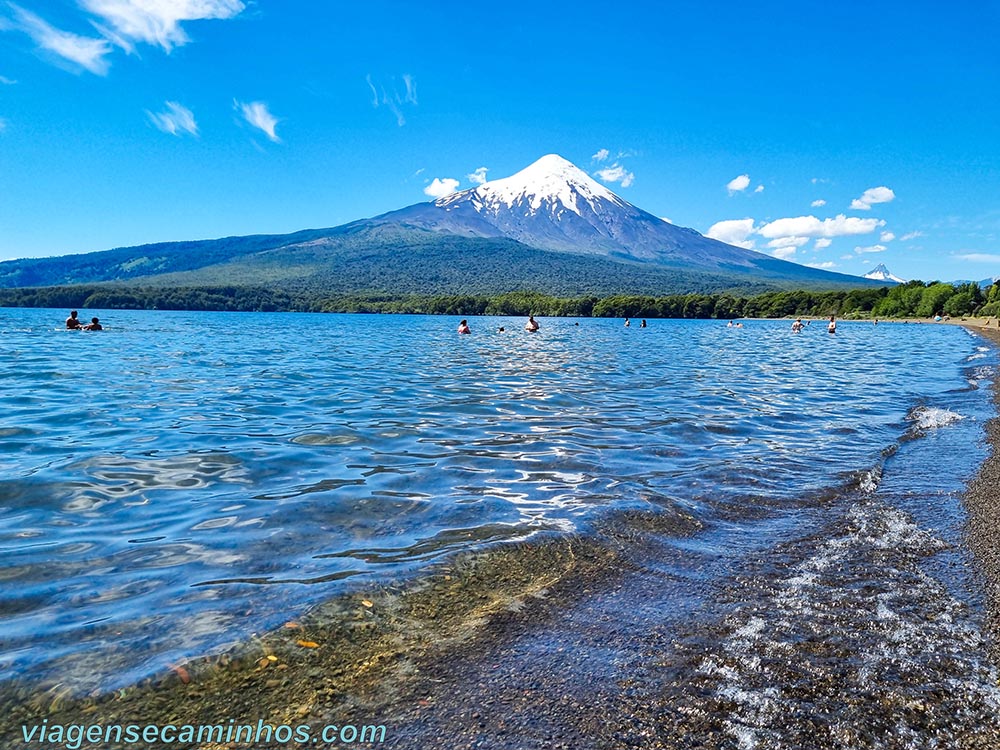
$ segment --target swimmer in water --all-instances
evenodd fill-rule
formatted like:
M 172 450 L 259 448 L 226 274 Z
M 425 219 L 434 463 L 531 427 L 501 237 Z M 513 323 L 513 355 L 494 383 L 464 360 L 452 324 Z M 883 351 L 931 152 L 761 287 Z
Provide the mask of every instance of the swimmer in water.
M 467 324 L 467 320 L 463 319 L 458 326 L 457 331 L 460 334 L 471 334 L 471 330 Z
M 524 327 L 525 330 L 531 332 L 535 332 L 539 330 L 540 327 L 531 314 L 527 322 Z
M 828 331 L 831 335 L 836 333 L 836 325 L 835 316 L 831 315 L 829 319 L 828 327 Z

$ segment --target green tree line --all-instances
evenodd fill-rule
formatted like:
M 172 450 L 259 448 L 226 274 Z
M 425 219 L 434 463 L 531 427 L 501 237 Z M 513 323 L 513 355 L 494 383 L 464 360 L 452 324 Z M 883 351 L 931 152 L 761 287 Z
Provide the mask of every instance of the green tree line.
M 976 283 L 958 285 L 914 281 L 891 287 L 821 292 L 804 290 L 771 292 L 745 297 L 726 293 L 653 296 L 623 294 L 603 297 L 560 298 L 526 290 L 493 295 L 333 295 L 245 286 L 193 287 L 153 287 L 84 285 L 0 289 L 0 306 L 90 309 L 144 309 L 222 311 L 290 311 L 372 313 L 410 313 L 472 316 L 477 315 L 679 318 L 765 318 L 836 315 L 847 318 L 881 318 L 949 316 L 1000 316 L 1000 282 L 982 290 Z

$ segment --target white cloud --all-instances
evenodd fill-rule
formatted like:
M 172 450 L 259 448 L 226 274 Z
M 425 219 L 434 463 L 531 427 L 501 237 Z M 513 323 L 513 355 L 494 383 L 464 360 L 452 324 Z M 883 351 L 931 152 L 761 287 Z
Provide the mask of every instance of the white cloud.
M 388 86 L 380 84 L 376 85 L 372 78 L 371 74 L 367 74 L 365 79 L 372 92 L 372 104 L 374 108 L 384 106 L 395 115 L 399 128 L 407 123 L 401 107 L 408 104 L 417 107 L 416 83 L 412 75 L 404 73 L 401 77 L 403 84 L 401 91 L 394 76 Z
M 245 6 L 241 0 L 78 0 L 85 9 L 111 27 L 113 34 L 105 32 L 100 26 L 95 26 L 109 38 L 122 40 L 122 45 L 128 49 L 128 42 L 140 42 L 158 46 L 168 52 L 191 41 L 180 24 L 188 21 L 232 18 L 244 10 Z
M 915 231 L 902 235 L 899 240 L 905 242 L 924 236 L 924 233 L 920 231 Z
M 18 82 L 16 80 L 8 78 L 8 77 L 0 75 L 0 84 L 7 85 L 14 85 Z
M 1000 254 L 976 253 L 968 253 L 954 256 L 961 260 L 970 262 L 981 263 L 1000 263 Z
M 883 231 L 880 236 L 880 242 L 890 242 L 896 239 L 895 233 L 888 231 Z
M 280 139 L 275 132 L 275 127 L 279 121 L 269 111 L 266 103 L 262 102 L 258 102 L 244 103 L 234 100 L 234 105 L 241 113 L 246 122 L 265 133 L 271 141 L 278 143 Z
M 811 183 L 815 185 L 818 184 L 830 184 L 831 180 L 824 178 L 815 177 L 811 179 Z
M 870 210 L 871 205 L 891 202 L 895 197 L 894 193 L 889 187 L 881 186 L 865 190 L 861 197 L 853 200 L 850 207 L 855 210 Z
M 836 268 L 837 264 L 831 261 L 824 262 L 819 262 L 807 263 L 806 265 L 813 268 L 822 269 L 827 269 Z
M 705 236 L 732 245 L 746 249 L 753 249 L 755 245 L 754 241 L 748 238 L 754 233 L 754 220 L 749 218 L 734 220 L 726 220 L 715 223 L 710 227 Z
M 865 247 L 855 247 L 855 253 L 860 254 L 865 254 L 878 253 L 886 251 L 887 247 L 883 245 L 879 244 L 874 245 Z
M 606 161 L 609 156 L 609 150 L 605 148 L 602 148 L 595 153 L 592 157 L 592 160 L 600 162 Z
M 452 178 L 435 178 L 432 182 L 424 188 L 424 193 L 429 196 L 436 199 L 447 196 L 455 192 L 459 186 L 459 180 Z
M 810 205 L 815 208 L 817 207 L 821 207 L 826 205 L 826 200 L 822 199 L 818 199 L 813 201 L 812 201 Z
M 416 86 L 412 76 L 409 74 L 403 74 L 402 77 L 405 88 L 405 92 L 403 100 L 414 105 L 418 104 L 416 92 Z
M 666 217 L 660 217 L 662 221 L 663 221 L 669 224 L 674 224 L 674 222 L 670 219 Z
M 780 259 L 787 260 L 795 256 L 796 252 L 796 248 L 793 246 L 785 247 L 774 249 L 771 253 L 772 256 Z
M 600 170 L 594 173 L 603 181 L 609 183 L 620 182 L 622 187 L 629 187 L 634 181 L 635 175 L 617 162 L 610 167 Z
M 487 180 L 488 167 L 479 167 L 471 173 L 467 175 L 467 179 L 472 183 L 479 185 L 484 184 Z
M 750 185 L 750 178 L 748 174 L 743 174 L 732 179 L 726 186 L 727 189 L 730 195 L 743 191 Z
M 147 115 L 152 124 L 162 131 L 179 137 L 185 132 L 195 136 L 198 136 L 198 128 L 192 111 L 176 102 L 166 101 L 167 111 L 156 113 L 146 110 Z
M 841 236 L 866 234 L 874 231 L 885 224 L 884 220 L 872 219 L 849 218 L 841 213 L 834 218 L 821 220 L 813 216 L 805 216 L 779 219 L 764 225 L 758 230 L 759 234 L 767 238 L 788 237 L 822 237 L 831 238 Z
M 824 249 L 828 247 L 832 244 L 832 239 L 828 238 L 817 238 L 814 245 L 815 250 Z
M 16 27 L 29 35 L 38 47 L 97 75 L 105 75 L 109 68 L 109 63 L 105 58 L 113 49 L 107 40 L 81 36 L 55 28 L 38 16 L 14 4 L 10 4 L 17 21 Z
M 764 191 L 766 187 L 762 184 L 760 184 L 755 188 L 754 192 L 756 193 L 760 193 Z
M 800 247 L 806 244 L 810 241 L 810 237 L 801 237 L 792 236 L 788 237 L 783 237 L 772 240 L 766 244 L 770 248 L 795 247 Z

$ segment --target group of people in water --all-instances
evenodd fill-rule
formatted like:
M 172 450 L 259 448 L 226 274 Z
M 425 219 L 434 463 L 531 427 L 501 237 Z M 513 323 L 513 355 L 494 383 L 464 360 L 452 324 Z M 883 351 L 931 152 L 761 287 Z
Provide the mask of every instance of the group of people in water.
M 811 319 L 803 323 L 802 318 L 797 318 L 791 325 L 792 332 L 799 333 L 807 326 L 811 324 Z M 539 331 L 540 326 L 533 316 L 529 315 L 528 320 L 524 326 L 524 330 L 531 332 Z M 472 334 L 467 319 L 462 319 L 456 331 L 460 334 Z M 830 315 L 827 327 L 828 333 L 835 334 L 837 327 L 835 316 Z M 729 320 L 727 324 L 727 328 L 744 328 L 743 323 L 739 321 Z M 624 327 L 631 327 L 631 318 L 625 318 Z M 646 319 L 642 319 L 639 328 L 647 328 L 647 323 Z M 505 333 L 505 327 L 499 326 L 497 333 Z M 877 318 L 873 325 L 878 325 Z M 66 326 L 69 327 L 69 319 Z M 98 319 L 94 318 L 95 324 Z
M 807 320 L 804 324 L 801 318 L 797 318 L 791 325 L 791 329 L 793 333 L 799 333 L 807 326 L 811 324 L 811 321 Z M 835 334 L 837 326 L 835 316 L 831 315 L 828 322 L 827 329 L 829 334 Z M 877 325 L 878 320 L 875 320 L 875 325 Z
M 540 326 L 533 316 L 529 315 L 528 320 L 524 326 L 524 330 L 531 332 L 536 332 L 539 330 Z M 457 334 L 471 334 L 471 328 L 469 327 L 467 319 L 462 319 L 457 329 Z M 500 326 L 497 332 L 501 333 L 505 332 L 505 326 Z
M 83 324 L 78 317 L 78 311 L 72 310 L 65 323 L 66 328 L 70 330 L 80 330 L 97 331 L 104 330 L 97 317 L 92 317 L 90 324 Z

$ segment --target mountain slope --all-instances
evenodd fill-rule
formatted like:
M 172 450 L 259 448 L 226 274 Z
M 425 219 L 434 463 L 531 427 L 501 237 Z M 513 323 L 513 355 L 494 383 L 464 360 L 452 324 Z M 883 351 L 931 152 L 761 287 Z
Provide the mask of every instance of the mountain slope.
M 558 155 L 548 155 L 514 175 L 439 199 L 330 229 L 307 230 L 287 235 L 264 235 L 148 245 L 80 255 L 0 263 L 0 286 L 45 286 L 102 282 L 184 285 L 255 284 L 341 292 L 491 292 L 528 289 L 561 294 L 658 293 L 789 288 L 838 288 L 878 285 L 872 281 L 810 268 L 705 238 L 694 230 L 674 226 L 628 203 Z

